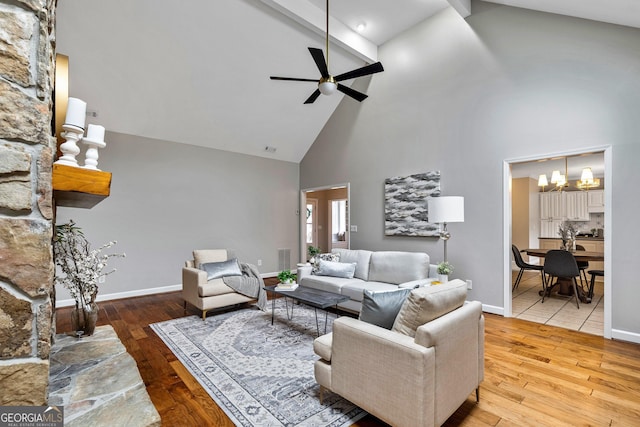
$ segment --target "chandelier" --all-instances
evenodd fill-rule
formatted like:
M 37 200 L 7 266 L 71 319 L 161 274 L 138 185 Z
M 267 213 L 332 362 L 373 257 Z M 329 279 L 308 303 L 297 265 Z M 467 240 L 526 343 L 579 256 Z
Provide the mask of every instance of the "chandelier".
M 600 178 L 593 178 L 593 173 L 591 167 L 586 167 L 582 170 L 581 179 L 576 182 L 576 187 L 581 190 L 587 190 L 599 187 L 600 185 Z M 563 174 L 558 170 L 554 170 L 551 176 L 550 183 L 556 186 L 549 191 L 561 191 L 569 185 L 568 180 L 568 176 L 567 157 L 565 157 L 565 173 Z M 542 192 L 545 192 L 545 187 L 549 185 L 546 174 L 540 174 L 538 181 L 538 186 L 542 188 Z

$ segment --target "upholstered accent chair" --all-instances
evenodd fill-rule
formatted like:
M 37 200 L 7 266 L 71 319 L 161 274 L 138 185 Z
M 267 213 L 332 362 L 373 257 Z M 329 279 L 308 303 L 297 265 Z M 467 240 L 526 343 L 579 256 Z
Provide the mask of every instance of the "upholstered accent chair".
M 184 309 L 186 313 L 188 303 L 201 310 L 203 320 L 205 320 L 207 311 L 218 308 L 226 307 L 257 300 L 256 298 L 244 295 L 237 292 L 226 284 L 223 277 L 215 278 L 208 280 L 209 273 L 200 267 L 206 264 L 213 263 L 221 263 L 235 259 L 235 255 L 232 250 L 222 249 L 207 249 L 205 250 L 194 250 L 193 255 L 194 259 L 186 261 L 185 265 L 182 269 L 182 296 L 184 300 Z M 240 268 L 240 262 L 237 267 Z
M 484 320 L 480 301 L 466 302 L 466 283 L 432 286 L 413 290 L 401 309 L 391 330 L 345 316 L 334 320 L 332 332 L 314 340 L 314 350 L 320 358 L 314 366 L 316 380 L 321 386 L 321 401 L 327 390 L 338 394 L 394 427 L 441 426 L 475 391 L 476 402 L 479 398 L 479 386 L 484 376 Z M 415 295 L 421 300 L 420 305 L 428 309 L 428 317 L 438 316 L 424 323 L 414 322 L 418 329 L 407 332 L 405 325 L 397 329 L 400 317 L 425 320 L 424 313 L 418 314 L 413 308 L 406 313 L 407 303 Z

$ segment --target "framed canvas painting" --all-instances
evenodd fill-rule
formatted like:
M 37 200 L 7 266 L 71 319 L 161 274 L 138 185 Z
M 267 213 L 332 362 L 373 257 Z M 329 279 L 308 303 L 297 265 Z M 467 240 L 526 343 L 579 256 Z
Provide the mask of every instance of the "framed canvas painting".
M 417 236 L 424 237 L 439 236 L 440 229 L 438 224 L 428 223 L 428 215 L 427 198 L 440 196 L 440 171 L 429 172 L 402 177 L 393 177 L 385 180 L 385 236 Z

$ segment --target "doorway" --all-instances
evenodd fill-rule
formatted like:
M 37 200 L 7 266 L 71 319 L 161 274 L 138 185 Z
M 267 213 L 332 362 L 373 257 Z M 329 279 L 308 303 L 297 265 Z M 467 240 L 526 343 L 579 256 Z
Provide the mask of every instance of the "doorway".
M 301 216 L 301 233 L 300 258 L 304 263 L 308 258 L 308 246 L 318 247 L 321 253 L 330 252 L 333 247 L 350 248 L 350 214 L 349 207 L 350 196 L 349 183 L 330 186 L 305 189 L 301 190 L 301 212 L 306 213 Z M 307 217 L 309 206 L 311 210 L 310 218 Z
M 602 166 L 597 174 L 604 180 L 599 192 L 604 198 L 604 212 L 593 214 L 589 217 L 572 220 L 585 234 L 602 227 L 605 233 L 604 246 L 605 259 L 604 271 L 612 271 L 610 265 L 612 241 L 611 235 L 605 232 L 611 229 L 612 208 L 610 191 L 612 163 L 611 147 L 607 146 L 575 151 L 549 154 L 527 158 L 511 159 L 504 162 L 503 176 L 504 194 L 503 212 L 504 216 L 504 317 L 519 317 L 527 320 L 536 321 L 533 315 L 542 315 L 536 309 L 533 296 L 541 287 L 540 272 L 530 272 L 528 284 L 527 273 L 520 286 L 524 283 L 525 288 L 512 292 L 513 279 L 518 275 L 513 273 L 511 248 L 512 242 L 520 249 L 541 247 L 554 242 L 553 236 L 545 236 L 548 240 L 540 238 L 545 231 L 545 224 L 539 216 L 540 209 L 538 205 L 539 195 L 538 180 L 539 174 L 546 174 L 548 178 L 555 168 L 552 161 L 560 160 L 562 173 L 567 174 L 569 183 L 561 190 L 570 190 L 569 186 L 574 185 L 577 179 L 581 179 L 579 171 L 585 167 L 580 160 L 591 161 L 600 156 Z M 607 274 L 604 278 L 604 284 L 600 285 L 602 301 L 600 318 L 603 326 L 600 334 L 607 338 L 611 338 L 611 292 L 612 274 Z M 529 188 L 529 200 L 531 204 L 531 221 L 524 226 L 518 216 L 523 214 L 518 203 L 527 203 L 527 199 L 517 195 L 518 188 Z M 523 300 L 516 304 L 514 296 L 518 299 L 527 286 L 531 288 L 532 310 L 529 318 L 522 314 L 527 302 Z M 587 317 L 595 306 L 588 304 L 580 304 L 579 316 L 586 316 L 582 325 L 588 333 Z M 555 321 L 538 322 L 552 324 L 569 315 L 560 313 L 565 300 L 557 301 L 558 308 Z M 546 300 L 544 305 L 537 304 L 547 312 L 551 305 Z M 531 259 L 530 263 L 542 263 L 543 259 Z M 596 315 L 590 326 L 594 326 L 597 319 Z M 555 225 L 552 233 L 558 232 Z M 522 170 L 526 171 L 524 181 Z M 545 191 L 549 193 L 550 188 L 546 187 Z M 568 327 L 558 323 L 557 326 Z M 568 329 L 579 329 L 574 326 Z M 556 185 L 549 182 L 553 188 Z
M 347 232 L 348 218 L 348 199 L 330 199 L 328 202 L 328 218 L 329 222 L 328 227 L 329 232 L 328 241 L 328 250 L 329 252 L 334 248 L 348 248 L 349 246 L 348 240 L 349 236 Z

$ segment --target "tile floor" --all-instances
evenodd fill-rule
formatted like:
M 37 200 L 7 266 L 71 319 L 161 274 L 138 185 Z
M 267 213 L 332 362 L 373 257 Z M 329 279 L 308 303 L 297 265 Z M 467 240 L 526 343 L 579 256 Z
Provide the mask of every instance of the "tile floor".
M 576 330 L 596 335 L 603 336 L 604 324 L 604 311 L 603 282 L 596 281 L 593 300 L 590 304 L 580 303 L 580 308 L 576 308 L 575 299 L 554 295 L 550 298 L 545 298 L 545 302 L 541 303 L 541 297 L 538 293 L 542 288 L 540 273 L 536 272 L 525 271 L 518 287 L 512 294 L 512 312 L 514 317 L 529 321 L 562 327 L 567 329 Z M 518 271 L 514 271 L 512 277 L 512 284 L 515 280 Z

